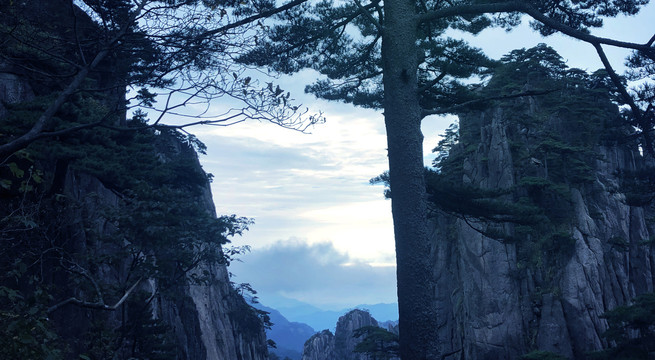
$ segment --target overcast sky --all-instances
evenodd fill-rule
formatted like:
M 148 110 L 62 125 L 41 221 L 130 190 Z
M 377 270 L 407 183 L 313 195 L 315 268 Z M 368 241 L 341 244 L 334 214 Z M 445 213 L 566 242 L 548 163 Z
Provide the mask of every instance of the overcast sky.
M 250 122 L 222 128 L 195 128 L 194 132 L 208 145 L 208 155 L 200 157 L 205 170 L 214 174 L 212 189 L 218 213 L 250 217 L 256 220 L 248 233 L 234 241 L 234 245 L 251 245 L 252 253 L 242 257 L 243 263 L 232 265 L 231 271 L 237 274 L 235 282 L 247 282 L 253 285 L 265 305 L 276 306 L 266 301 L 280 295 L 307 302 L 326 309 L 338 309 L 365 303 L 395 302 L 395 278 L 393 232 L 389 201 L 383 199 L 383 186 L 370 186 L 368 180 L 387 169 L 386 146 L 383 119 L 380 112 L 317 100 L 303 93 L 304 86 L 318 76 L 308 71 L 289 78 L 279 79 L 283 89 L 291 91 L 293 96 L 314 111 L 323 111 L 328 121 L 312 129 L 310 134 L 302 134 L 265 123 Z M 473 44 L 484 48 L 489 56 L 497 58 L 516 48 L 530 47 L 544 41 L 555 48 L 570 66 L 592 71 L 602 66 L 592 46 L 557 35 L 544 39 L 533 33 L 526 23 L 509 33 L 499 29 L 492 29 L 470 39 Z M 644 43 L 655 33 L 655 5 L 650 5 L 636 18 L 606 21 L 605 29 L 592 31 L 597 35 Z M 430 150 L 438 143 L 438 136 L 453 121 L 453 117 L 435 117 L 424 120 L 426 164 L 433 158 Z M 624 53 L 607 47 L 618 68 Z

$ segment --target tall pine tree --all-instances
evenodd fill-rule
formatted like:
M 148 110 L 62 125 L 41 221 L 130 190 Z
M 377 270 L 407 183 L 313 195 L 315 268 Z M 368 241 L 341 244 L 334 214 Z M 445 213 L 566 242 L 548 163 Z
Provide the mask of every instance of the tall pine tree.
M 326 76 L 306 88 L 318 97 L 350 103 L 360 106 L 383 109 L 388 141 L 389 170 L 396 249 L 401 357 L 406 360 L 438 358 L 442 355 L 436 347 L 438 321 L 432 298 L 435 290 L 432 283 L 427 212 L 422 145 L 423 138 L 420 127 L 422 119 L 431 114 L 444 114 L 480 101 L 473 90 L 477 87 L 461 80 L 484 76 L 493 63 L 481 51 L 447 35 L 450 28 L 475 34 L 490 26 L 509 28 L 517 25 L 524 15 L 530 15 L 532 28 L 545 36 L 559 32 L 593 45 L 610 70 L 602 47 L 607 45 L 634 49 L 642 59 L 653 59 L 652 39 L 644 44 L 624 42 L 590 36 L 589 28 L 602 26 L 602 18 L 625 14 L 635 14 L 648 0 L 612 1 L 547 1 L 459 0 L 452 1 L 430 0 L 405 0 L 334 2 L 325 0 L 301 5 L 279 15 L 276 23 L 268 29 L 268 38 L 241 60 L 258 65 L 266 65 L 285 73 L 292 73 L 308 67 Z M 652 125 L 643 120 L 644 107 L 634 104 L 631 116 L 640 124 L 646 141 Z M 630 103 L 633 99 L 618 76 L 612 76 L 613 83 L 624 93 L 623 101 Z

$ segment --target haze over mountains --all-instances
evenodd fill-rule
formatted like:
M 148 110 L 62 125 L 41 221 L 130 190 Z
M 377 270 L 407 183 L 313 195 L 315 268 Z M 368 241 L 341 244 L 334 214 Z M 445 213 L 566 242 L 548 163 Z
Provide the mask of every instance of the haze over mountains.
M 266 297 L 265 301 L 262 301 L 262 305 L 279 311 L 288 321 L 295 322 L 304 323 L 310 326 L 316 331 L 327 329 L 334 330 L 338 318 L 353 309 L 359 309 L 368 310 L 372 316 L 381 321 L 394 321 L 398 319 L 397 303 L 362 304 L 337 310 L 329 309 L 323 309 L 305 302 L 276 295 Z
M 354 309 L 366 310 L 375 318 L 383 322 L 389 321 L 395 322 L 398 318 L 397 304 L 376 304 L 370 305 L 364 304 L 339 310 L 325 310 L 304 302 L 280 296 L 266 297 L 267 304 L 258 303 L 253 305 L 257 308 L 268 312 L 273 325 L 271 329 L 267 330 L 267 337 L 276 343 L 277 348 L 271 350 L 281 358 L 288 357 L 293 360 L 300 359 L 305 341 L 317 332 L 328 329 L 334 332 L 339 317 Z

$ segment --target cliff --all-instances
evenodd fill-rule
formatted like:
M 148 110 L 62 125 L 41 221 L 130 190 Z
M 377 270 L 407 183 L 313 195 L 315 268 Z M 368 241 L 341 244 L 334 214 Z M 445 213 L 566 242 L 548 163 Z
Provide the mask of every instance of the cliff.
M 328 330 L 317 333 L 305 342 L 302 356 L 302 360 L 357 360 L 380 359 L 398 359 L 393 355 L 397 348 L 397 342 L 396 335 L 379 327 L 378 322 L 366 311 L 355 309 L 340 317 L 337 323 L 334 335 Z M 358 352 L 354 351 L 358 348 Z
M 324 330 L 317 333 L 312 336 L 305 342 L 302 355 L 302 360 L 334 360 L 334 336 L 330 330 Z
M 231 252 L 223 250 L 230 238 L 246 230 L 249 220 L 230 216 L 217 217 L 209 189 L 209 176 L 201 169 L 196 152 L 201 146 L 194 138 L 174 131 L 146 129 L 143 118 L 124 119 L 122 110 L 111 115 L 127 130 L 119 131 L 98 127 L 40 140 L 0 162 L 0 238 L 2 242 L 0 266 L 0 300 L 0 358 L 101 359 L 154 358 L 161 359 L 213 359 L 262 360 L 268 357 L 262 314 L 249 306 L 231 284 L 227 269 Z M 50 67 L 62 66 L 42 59 L 33 59 L 29 64 L 17 57 L 25 49 L 5 39 L 0 66 L 0 141 L 7 141 L 27 130 L 59 89 L 55 76 L 44 78 Z M 76 94 L 56 115 L 52 129 L 62 124 L 88 123 L 111 108 L 125 105 L 124 92 L 116 89 L 122 81 L 107 74 L 121 74 L 108 62 L 86 80 L 96 89 L 107 90 Z M 55 20 L 72 7 L 48 2 L 39 2 Z M 47 12 L 41 8 L 30 21 L 43 25 L 40 34 L 51 36 L 59 31 L 56 23 L 38 22 L 36 16 Z
M 139 288 L 153 298 L 145 310 L 165 326 L 170 337 L 166 344 L 174 347 L 172 353 L 176 359 L 231 359 L 258 360 L 267 358 L 267 346 L 262 322 L 256 313 L 232 287 L 220 248 L 214 248 L 214 260 L 202 261 L 186 275 L 187 279 L 170 284 L 170 279 L 145 278 Z M 93 254 L 111 257 L 117 256 L 108 246 L 115 245 L 95 241 L 104 234 L 91 234 L 81 227 L 89 223 L 112 228 L 110 232 L 122 230 L 106 223 L 106 210 L 108 206 L 120 211 L 121 197 L 115 191 L 108 188 L 96 177 L 73 170 L 67 170 L 65 177 L 65 185 L 60 195 L 66 196 L 68 204 L 74 204 L 77 208 L 71 213 L 65 215 L 66 222 L 59 226 L 66 226 L 69 236 L 62 240 L 70 243 L 71 247 L 80 249 L 71 256 L 88 256 Z M 67 305 L 51 313 L 53 324 L 65 342 L 90 336 L 83 329 L 90 325 L 87 319 L 102 320 L 104 331 L 115 331 L 131 321 L 130 317 L 124 318 L 118 311 L 104 318 L 92 311 Z M 193 167 L 201 171 L 195 152 L 175 139 L 165 139 L 169 150 L 158 153 L 172 161 L 191 161 Z M 116 272 L 128 278 L 128 262 L 105 266 L 89 274 L 99 283 L 106 286 L 116 283 Z M 214 214 L 214 207 L 207 182 L 196 197 L 182 200 L 194 202 L 207 212 Z M 60 288 L 53 293 L 63 293 L 64 283 L 76 281 L 67 273 L 63 279 L 52 279 L 54 285 Z M 92 353 L 86 344 L 71 345 L 77 353 Z M 120 312 L 131 312 L 130 307 L 146 306 L 135 301 L 122 308 Z M 153 260 L 163 262 L 179 260 L 172 257 L 158 256 Z M 68 291 L 81 297 L 86 295 L 78 289 L 68 287 Z M 194 277 L 200 275 L 204 277 L 203 282 L 193 281 Z M 132 356 L 128 350 L 120 349 L 126 357 Z M 70 327 L 71 319 L 75 319 L 76 330 Z M 61 271 L 59 268 L 48 271 Z
M 445 359 L 516 359 L 527 353 L 539 350 L 566 358 L 584 359 L 588 353 L 608 347 L 611 343 L 602 335 L 609 328 L 603 313 L 630 302 L 638 295 L 653 291 L 655 256 L 652 239 L 653 227 L 649 208 L 629 205 L 623 192 L 621 174 L 635 173 L 646 165 L 635 143 L 621 141 L 631 130 L 622 125 L 616 106 L 610 101 L 607 88 L 602 87 L 599 74 L 588 75 L 578 70 L 566 69 L 559 57 L 533 59 L 517 56 L 505 64 L 501 70 L 513 75 L 512 81 L 498 73 L 487 90 L 495 91 L 513 81 L 516 90 L 559 89 L 544 96 L 526 97 L 485 106 L 460 114 L 459 127 L 440 148 L 450 153 L 439 162 L 440 172 L 432 174 L 434 213 L 433 255 L 440 334 L 439 342 Z

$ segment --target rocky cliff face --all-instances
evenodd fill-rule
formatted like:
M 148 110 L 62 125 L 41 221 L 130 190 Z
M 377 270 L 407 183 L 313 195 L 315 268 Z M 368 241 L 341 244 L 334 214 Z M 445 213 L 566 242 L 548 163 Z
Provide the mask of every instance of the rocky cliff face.
M 27 354 L 25 358 L 39 358 L 45 354 L 50 358 L 133 358 L 135 347 L 143 354 L 160 358 L 262 360 L 268 358 L 267 345 L 262 321 L 231 285 L 221 248 L 208 242 L 198 248 L 198 259 L 169 258 L 164 255 L 166 249 L 149 250 L 147 242 L 131 243 L 118 218 L 127 211 L 123 206 L 137 190 L 121 184 L 128 178 L 141 187 L 148 182 L 151 189 L 171 191 L 182 198 L 151 201 L 149 205 L 160 206 L 162 201 L 172 200 L 171 214 L 175 204 L 184 204 L 217 221 L 207 179 L 191 146 L 172 134 L 148 132 L 147 138 L 154 142 L 142 144 L 127 137 L 103 134 L 83 133 L 41 142 L 21 155 L 3 159 L 0 168 L 2 184 L 0 200 L 3 204 L 0 216 L 3 225 L 0 234 L 3 254 L 24 256 L 20 258 L 3 259 L 0 265 L 4 271 L 11 268 L 16 274 L 0 278 L 0 304 L 3 308 L 2 327 L 8 324 L 35 336 L 23 346 L 9 338 L 17 346 L 0 351 L 0 357 Z M 40 83 L 24 70 L 0 63 L 0 124 L 9 126 L 7 117 L 41 109 L 38 102 L 21 107 L 21 103 L 35 100 L 35 94 L 47 97 L 48 86 L 33 90 Z M 12 320 L 26 314 L 4 317 L 24 306 L 16 303 L 8 311 L 8 294 L 20 294 L 27 304 L 29 299 L 34 322 L 46 329 L 40 336 L 31 326 Z M 189 239 L 185 229 L 174 243 L 174 250 L 183 249 L 182 243 L 202 244 L 198 239 Z M 104 154 L 118 149 L 127 157 L 102 164 Z M 157 225 L 141 223 L 141 236 L 147 236 Z M 168 168 L 173 179 L 156 179 L 162 167 Z M 173 217 L 166 220 L 178 229 L 184 229 L 183 220 Z M 120 169 L 144 171 L 143 176 L 128 172 L 120 173 L 110 167 L 118 164 Z M 155 164 L 140 161 L 154 153 Z M 177 275 L 173 278 L 159 275 L 164 270 Z M 140 330 L 133 328 L 135 319 L 142 319 Z M 193 264 L 191 269 L 174 269 L 184 264 Z M 209 241 L 215 241 L 219 234 L 208 234 Z M 126 294 L 124 301 L 109 294 Z M 94 171 L 89 161 L 100 163 Z M 34 289 L 49 294 L 37 296 Z M 119 236 L 126 236 L 122 240 L 111 242 Z M 116 96 L 113 89 L 108 96 Z M 114 219 L 109 213 L 118 213 Z
M 312 336 L 311 338 L 307 340 L 304 346 L 302 360 L 367 360 L 372 358 L 365 354 L 354 352 L 356 346 L 363 341 L 365 336 L 355 337 L 356 330 L 366 327 L 379 327 L 378 322 L 366 311 L 355 309 L 340 317 L 338 321 L 334 336 L 329 330 L 325 330 Z M 388 354 L 384 354 L 381 358 L 390 359 L 394 358 Z
M 305 342 L 302 355 L 302 360 L 334 360 L 334 336 L 330 330 L 324 330 L 315 334 Z
M 335 331 L 334 341 L 335 353 L 335 359 L 354 360 L 363 360 L 368 358 L 364 355 L 355 353 L 355 346 L 362 340 L 354 336 L 355 331 L 366 326 L 378 326 L 378 322 L 366 311 L 356 309 L 351 311 L 343 316 L 339 318 Z
M 203 262 L 193 270 L 193 273 L 207 275 L 209 280 L 206 284 L 195 284 L 190 281 L 176 286 L 174 293 L 159 291 L 160 284 L 153 280 L 143 281 L 142 290 L 156 295 L 148 309 L 155 319 L 161 319 L 164 324 L 169 327 L 174 338 L 176 359 L 229 359 L 262 360 L 267 358 L 267 346 L 263 326 L 260 320 L 241 296 L 232 288 L 225 265 L 217 262 Z M 79 255 L 103 253 L 107 255 L 113 255 L 105 249 L 98 248 L 94 241 L 86 237 L 80 226 L 103 218 L 103 209 L 119 204 L 120 200 L 115 192 L 105 187 L 97 178 L 70 170 L 66 175 L 66 182 L 63 194 L 71 199 L 74 203 L 83 204 L 75 213 L 67 216 L 70 222 L 69 229 L 73 235 L 70 240 L 74 242 L 73 246 L 78 247 Z M 63 334 L 70 331 L 70 320 L 76 318 L 76 328 L 81 331 L 89 326 L 87 318 L 94 316 L 88 311 L 70 306 L 54 312 L 52 316 Z M 94 275 L 99 283 L 113 283 L 112 269 L 105 268 Z M 209 210 L 214 209 L 208 187 L 205 188 L 205 194 L 196 200 Z M 107 324 L 117 326 L 124 321 L 117 312 Z M 70 332 L 71 336 L 78 336 L 80 332 Z M 178 145 L 179 150 L 191 151 L 182 147 Z M 85 348 L 79 347 L 78 351 L 85 352 Z M 79 291 L 71 288 L 72 293 Z M 164 258 L 159 261 L 168 261 Z
M 440 347 L 445 359 L 515 359 L 533 350 L 547 351 L 569 358 L 584 359 L 587 352 L 598 350 L 608 345 L 602 334 L 608 327 L 602 313 L 628 302 L 640 294 L 653 291 L 655 256 L 650 239 L 653 231 L 646 208 L 627 206 L 617 174 L 638 170 L 642 160 L 636 147 L 605 140 L 584 131 L 593 126 L 595 134 L 612 131 L 608 126 L 616 117 L 616 111 L 601 95 L 589 104 L 566 104 L 575 93 L 563 92 L 553 99 L 526 98 L 480 111 L 471 111 L 460 116 L 460 140 L 450 151 L 460 166 L 444 167 L 442 172 L 456 174 L 454 182 L 462 188 L 496 192 L 494 200 L 484 199 L 473 202 L 478 209 L 493 204 L 504 204 L 505 215 L 511 213 L 510 206 L 536 205 L 531 214 L 541 219 L 541 225 L 523 218 L 510 220 L 509 215 L 499 221 L 490 221 L 482 216 L 439 210 L 434 218 L 433 257 L 440 325 Z M 603 113 L 569 111 L 576 106 L 588 106 Z

